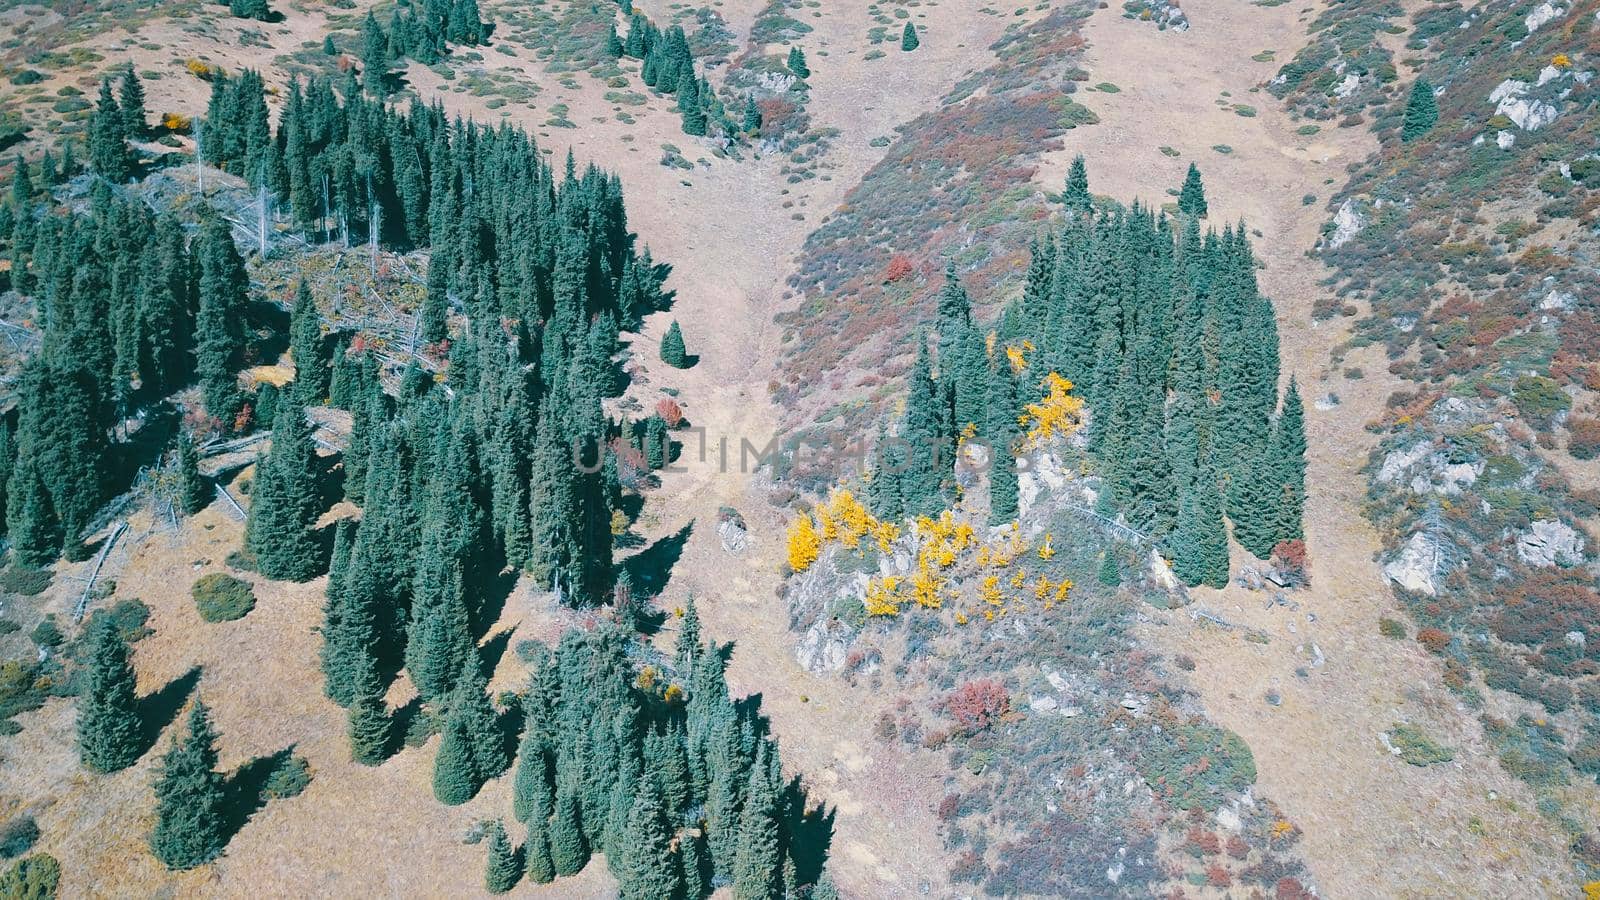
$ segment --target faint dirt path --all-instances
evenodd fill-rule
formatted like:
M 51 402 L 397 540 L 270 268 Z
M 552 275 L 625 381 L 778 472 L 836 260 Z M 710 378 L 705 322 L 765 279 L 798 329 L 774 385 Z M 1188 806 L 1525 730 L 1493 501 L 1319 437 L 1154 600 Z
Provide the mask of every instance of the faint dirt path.
M 1271 594 L 1238 588 L 1195 591 L 1195 603 L 1271 638 L 1265 646 L 1244 640 L 1243 633 L 1197 624 L 1186 611 L 1152 612 L 1145 632 L 1160 645 L 1199 662 L 1190 682 L 1215 720 L 1243 735 L 1256 755 L 1260 786 L 1304 832 L 1302 848 L 1325 896 L 1529 896 L 1566 890 L 1564 840 L 1535 812 L 1532 795 L 1498 765 L 1472 712 L 1441 686 L 1438 666 L 1413 643 L 1380 637 L 1379 616 L 1403 618 L 1375 562 L 1379 539 L 1359 511 L 1367 485 L 1360 469 L 1375 441 L 1363 426 L 1382 413 L 1388 393 L 1397 387 L 1379 350 L 1352 354 L 1343 364 L 1363 370 L 1359 380 L 1329 370 L 1329 350 L 1347 334 L 1343 321 L 1312 323 L 1311 308 L 1329 271 L 1305 255 L 1317 239 L 1329 193 L 1344 181 L 1344 167 L 1374 149 L 1371 134 L 1326 123 L 1319 134 L 1304 137 L 1266 91 L 1251 93 L 1303 44 L 1311 10 L 1297 17 L 1295 4 L 1266 9 L 1242 0 L 1204 0 L 1185 6 L 1194 26 L 1186 33 L 1163 32 L 1104 9 L 1087 25 L 1089 84 L 1111 82 L 1121 92 L 1080 94 L 1102 124 L 1073 132 L 1039 177 L 1055 189 L 1074 153 L 1086 155 L 1092 190 L 1126 200 L 1170 201 L 1156 191 L 1179 185 L 1190 160 L 1202 167 L 1214 224 L 1245 221 L 1264 266 L 1260 283 L 1278 307 L 1284 378 L 1297 375 L 1307 404 L 1309 456 L 1307 527 L 1314 587 L 1292 593 L 1298 608 L 1266 607 Z M 1388 755 L 1379 733 L 1410 721 L 1458 751 L 1454 762 L 1423 770 Z M 1232 104 L 1254 106 L 1254 117 L 1239 116 Z M 1275 61 L 1252 61 L 1264 50 L 1275 50 Z

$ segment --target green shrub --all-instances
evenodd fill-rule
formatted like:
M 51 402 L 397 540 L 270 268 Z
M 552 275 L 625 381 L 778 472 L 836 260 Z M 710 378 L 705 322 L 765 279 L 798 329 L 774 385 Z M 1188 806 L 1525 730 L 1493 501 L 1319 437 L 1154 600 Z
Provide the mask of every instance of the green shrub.
M 263 794 L 270 799 L 283 799 L 297 796 L 305 790 L 312 780 L 311 772 L 307 762 L 303 757 L 289 756 L 273 769 L 263 784 Z
M 4 826 L 0 826 L 0 857 L 11 858 L 17 857 L 31 849 L 40 836 L 40 831 L 34 819 L 26 814 L 7 821 Z
M 34 596 L 44 591 L 49 585 L 53 576 L 51 571 L 33 568 L 17 564 L 14 564 L 0 573 L 0 590 L 24 596 Z
M 0 896 L 12 900 L 47 900 L 55 897 L 60 877 L 60 867 L 58 862 L 49 854 L 36 854 L 20 860 L 0 878 Z
M 1251 751 L 1242 739 L 1232 732 L 1199 722 L 1176 726 L 1151 735 L 1144 752 L 1135 761 L 1140 773 L 1153 789 L 1178 808 L 1216 810 L 1230 793 L 1241 791 L 1255 782 L 1256 770 Z
M 1413 725 L 1399 725 L 1390 732 L 1390 743 L 1400 751 L 1400 758 L 1410 765 L 1422 767 L 1451 761 L 1454 757 L 1453 750 L 1434 742 Z
M 202 577 L 192 586 L 192 593 L 201 616 L 205 621 L 214 623 L 230 621 L 241 618 L 254 608 L 255 598 L 251 586 L 246 582 L 223 573 L 213 573 Z
M 1404 639 L 1408 637 L 1408 633 L 1406 628 L 1401 622 L 1385 617 L 1379 619 L 1379 633 L 1386 638 L 1397 639 Z
M 1545 425 L 1556 415 L 1570 408 L 1571 399 L 1552 378 L 1534 375 L 1524 375 L 1517 379 L 1513 388 L 1513 401 L 1523 416 L 1534 424 Z
M 53 649 L 60 646 L 65 641 L 65 637 L 57 625 L 54 614 L 48 614 L 40 621 L 31 634 L 32 641 L 39 647 L 46 649 Z

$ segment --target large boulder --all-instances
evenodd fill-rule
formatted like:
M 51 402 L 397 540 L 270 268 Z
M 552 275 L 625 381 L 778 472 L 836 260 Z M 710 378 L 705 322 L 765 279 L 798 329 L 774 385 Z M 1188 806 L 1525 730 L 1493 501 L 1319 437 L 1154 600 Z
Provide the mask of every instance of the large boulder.
M 1526 565 L 1541 567 L 1578 565 L 1582 562 L 1585 543 L 1584 537 L 1569 525 L 1555 520 L 1538 520 L 1518 536 L 1516 547 L 1519 559 Z
M 1444 567 L 1444 559 L 1437 542 L 1421 532 L 1414 533 L 1397 555 L 1383 567 L 1384 576 L 1398 586 L 1414 593 L 1436 596 L 1438 589 L 1438 580 Z

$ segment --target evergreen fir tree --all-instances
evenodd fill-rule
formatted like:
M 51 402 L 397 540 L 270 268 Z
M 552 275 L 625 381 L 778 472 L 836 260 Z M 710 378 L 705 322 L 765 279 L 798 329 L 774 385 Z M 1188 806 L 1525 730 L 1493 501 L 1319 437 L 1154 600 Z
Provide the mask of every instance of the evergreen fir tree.
M 1118 587 L 1121 583 L 1121 575 L 1120 568 L 1114 553 L 1108 550 L 1102 553 L 1102 558 L 1097 573 L 1097 580 L 1103 585 L 1110 587 Z
M 746 96 L 746 102 L 743 113 L 742 130 L 747 133 L 753 135 L 760 131 L 762 124 L 762 115 L 761 110 L 755 99 L 753 94 Z
M 1008 362 L 1003 358 L 998 361 L 988 378 L 987 405 L 991 415 L 986 432 L 990 445 L 989 491 L 990 495 L 990 525 L 1000 525 L 1015 521 L 1019 512 L 1019 484 L 1013 449 L 1020 436 L 1020 429 L 1016 415 L 1018 404 L 1015 382 Z
M 1223 516 L 1223 502 L 1217 471 L 1209 451 L 1200 456 L 1196 474 L 1183 491 L 1174 530 L 1168 542 L 1171 549 L 1174 574 L 1187 585 L 1194 586 L 1202 584 L 1219 589 L 1227 586 L 1229 575 L 1228 533 Z
M 1069 212 L 1080 215 L 1085 215 L 1091 212 L 1093 208 L 1092 200 L 1089 190 L 1084 156 L 1080 155 L 1075 156 L 1070 167 L 1063 194 L 1063 204 Z
M 182 515 L 194 515 L 209 505 L 214 496 L 214 490 L 209 481 L 198 470 L 198 455 L 191 432 L 185 430 L 178 436 L 177 459 L 177 481 L 176 502 Z
M 89 650 L 84 683 L 80 696 L 77 724 L 77 736 L 80 759 L 86 767 L 99 772 L 114 772 L 130 766 L 141 753 L 143 728 L 139 715 L 135 673 L 129 662 L 127 645 L 111 616 L 96 616 L 91 625 Z
M 682 874 L 672 848 L 673 832 L 662 806 L 661 799 L 653 783 L 645 778 L 641 789 L 632 800 L 626 823 L 626 839 L 621 841 L 616 866 L 622 900 L 659 900 L 678 896 L 684 885 Z
M 1402 142 L 1411 142 L 1421 137 L 1431 130 L 1438 121 L 1439 113 L 1433 87 L 1427 79 L 1419 77 L 1412 86 L 1405 109 L 1401 130 Z
M 203 217 L 196 255 L 199 263 L 199 305 L 196 323 L 196 373 L 200 379 L 207 414 L 225 420 L 233 414 L 237 394 L 234 373 L 245 342 L 243 324 L 248 281 L 243 262 L 234 243 L 229 224 L 213 210 Z
M 528 821 L 527 835 L 523 848 L 525 869 L 528 879 L 537 884 L 550 883 L 556 875 L 551 853 L 550 828 L 550 800 L 546 797 L 537 803 Z
M 228 0 L 230 13 L 236 17 L 253 19 L 259 21 L 270 21 L 274 17 L 267 0 Z
M 352 759 L 357 763 L 368 766 L 380 765 L 388 758 L 393 725 L 387 710 L 380 684 L 373 678 L 362 679 L 366 683 L 359 687 L 357 695 L 349 710 L 348 722 L 352 751 Z
M 363 85 L 369 93 L 378 98 L 384 97 L 387 93 L 386 79 L 389 67 L 388 38 L 383 32 L 371 10 L 363 21 L 362 38 L 362 75 Z
M 474 767 L 474 743 L 463 717 L 452 714 L 445 719 L 441 741 L 435 759 L 433 787 L 435 798 L 446 805 L 459 805 L 468 801 L 476 794 L 482 782 Z
M 170 870 L 190 869 L 215 859 L 221 853 L 226 842 L 225 792 L 222 776 L 215 771 L 217 759 L 214 734 L 207 709 L 198 699 L 190 712 L 187 737 L 181 741 L 175 736 L 170 748 L 163 758 L 155 786 L 156 802 L 156 824 L 150 836 L 151 852 Z
M 295 391 L 298 404 L 304 406 L 319 406 L 327 399 L 331 373 L 327 367 L 323 349 L 324 342 L 321 330 L 320 315 L 306 283 L 303 279 L 298 286 L 290 323 L 290 341 L 295 370 Z
M 706 858 L 706 848 L 703 834 L 697 831 L 683 833 L 679 840 L 679 850 L 678 859 L 683 887 L 682 896 L 690 900 L 701 900 L 711 893 L 709 874 L 710 867 Z
M 787 58 L 787 67 L 789 71 L 799 78 L 804 79 L 809 78 L 811 74 L 803 51 L 800 47 L 796 46 L 791 48 Z
M 782 854 L 779 842 L 776 787 L 769 782 L 764 748 L 752 770 L 748 793 L 739 824 L 737 849 L 733 869 L 733 895 L 740 900 L 767 900 L 780 895 L 779 876 Z
M 663 362 L 675 368 L 686 368 L 688 364 L 686 348 L 681 331 L 677 322 L 673 321 L 664 335 L 660 344 L 660 356 Z
M 106 78 L 101 81 L 98 102 L 89 119 L 87 137 L 90 163 L 95 172 L 108 181 L 119 184 L 127 180 L 132 175 L 132 158 L 126 139 L 126 121 L 114 96 L 110 79 Z
M 1303 407 L 1295 379 L 1291 377 L 1273 433 L 1272 447 L 1269 456 L 1274 469 L 1273 485 L 1279 490 L 1279 502 L 1274 522 L 1274 544 L 1281 541 L 1304 539 L 1303 520 L 1305 501 L 1306 444 Z
M 321 510 L 317 484 L 319 468 L 309 425 L 303 411 L 287 393 L 280 398 L 270 450 L 259 462 L 252 490 L 252 501 L 246 528 L 246 547 L 256 558 L 259 572 L 269 578 L 304 582 L 320 573 L 322 562 L 315 526 Z
M 902 35 L 901 47 L 902 51 L 909 52 L 915 50 L 920 44 L 915 27 L 912 23 L 907 22 L 904 28 Z
M 49 493 L 30 455 L 20 457 L 7 489 L 7 531 L 12 543 L 13 554 L 20 563 L 29 566 L 42 567 L 54 561 L 60 553 L 62 541 L 62 528 Z
M 686 672 L 691 670 L 695 660 L 703 650 L 701 643 L 701 624 L 694 597 L 691 593 L 687 598 L 675 647 L 675 661 L 680 670 Z
M 839 895 L 837 889 L 834 885 L 830 874 L 825 867 L 813 888 L 811 894 L 811 900 L 839 900 Z
M 558 876 L 572 875 L 582 870 L 589 860 L 589 850 L 580 819 L 579 802 L 573 780 L 576 776 L 563 772 L 558 775 L 558 783 L 555 795 L 555 807 L 549 830 L 550 853 L 554 870 Z
M 1197 219 L 1207 217 L 1208 207 L 1200 173 L 1195 163 L 1190 163 L 1179 195 L 1178 206 L 1181 212 Z
M 491 894 L 501 894 L 510 891 L 522 877 L 521 862 L 508 840 L 503 825 L 499 820 L 495 820 L 486 827 L 488 850 L 485 874 L 485 889 Z
M 146 120 L 145 97 L 141 82 L 130 62 L 123 71 L 119 86 L 119 103 L 126 140 L 143 140 L 148 131 L 148 125 Z

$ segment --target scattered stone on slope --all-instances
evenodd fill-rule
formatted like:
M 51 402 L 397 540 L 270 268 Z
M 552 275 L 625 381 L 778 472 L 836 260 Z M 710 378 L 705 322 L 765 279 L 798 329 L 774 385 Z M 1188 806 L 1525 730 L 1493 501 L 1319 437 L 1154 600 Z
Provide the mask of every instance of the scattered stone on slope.
M 1567 524 L 1553 520 L 1535 520 L 1529 528 L 1518 536 L 1516 548 L 1519 559 L 1525 564 L 1538 567 L 1569 566 L 1581 564 L 1585 545 L 1584 537 Z

